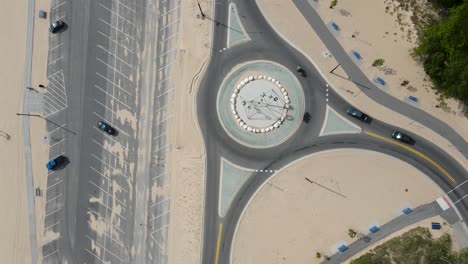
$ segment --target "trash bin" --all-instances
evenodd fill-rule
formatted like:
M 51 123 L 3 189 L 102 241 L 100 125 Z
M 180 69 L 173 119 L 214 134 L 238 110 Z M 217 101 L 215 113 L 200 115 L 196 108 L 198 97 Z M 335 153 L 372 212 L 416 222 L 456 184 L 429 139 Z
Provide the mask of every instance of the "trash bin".
M 45 11 L 41 10 L 39 10 L 39 18 L 41 18 L 46 19 L 47 15 L 47 13 Z

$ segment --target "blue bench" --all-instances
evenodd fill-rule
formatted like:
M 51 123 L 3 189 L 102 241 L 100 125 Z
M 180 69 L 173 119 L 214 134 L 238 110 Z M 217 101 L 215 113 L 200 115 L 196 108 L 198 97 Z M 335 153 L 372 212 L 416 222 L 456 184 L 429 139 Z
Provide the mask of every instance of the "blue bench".
M 331 23 L 333 24 L 331 24 L 333 28 L 337 31 L 340 31 L 341 30 L 339 26 L 334 22 Z
M 408 208 L 406 208 L 402 210 L 404 214 L 410 214 L 412 211 L 412 209 Z
M 441 228 L 441 224 L 440 223 L 432 222 L 432 229 L 436 230 L 440 230 Z
M 352 51 L 353 54 L 357 59 L 362 60 L 362 58 L 360 54 L 356 51 Z
M 374 233 L 378 231 L 380 229 L 376 226 L 373 226 L 368 230 L 372 233 Z
M 382 85 L 386 85 L 386 83 L 381 77 L 377 77 L 376 80 L 378 82 Z
M 342 245 L 337 249 L 341 252 L 343 252 L 348 249 L 346 245 Z
M 409 96 L 408 98 L 412 101 L 416 102 L 419 100 L 417 98 L 413 96 Z

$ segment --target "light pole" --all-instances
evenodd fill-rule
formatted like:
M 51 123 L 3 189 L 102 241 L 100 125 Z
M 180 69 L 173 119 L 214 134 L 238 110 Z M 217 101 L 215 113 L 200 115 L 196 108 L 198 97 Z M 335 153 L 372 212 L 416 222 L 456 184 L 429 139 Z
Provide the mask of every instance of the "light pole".
M 32 114 L 20 113 L 16 113 L 17 116 L 25 116 L 38 117 L 43 119 L 48 122 L 53 124 L 61 129 L 65 130 L 66 131 L 75 135 L 78 135 L 75 132 L 68 129 L 63 126 L 61 126 L 58 124 L 38 114 Z

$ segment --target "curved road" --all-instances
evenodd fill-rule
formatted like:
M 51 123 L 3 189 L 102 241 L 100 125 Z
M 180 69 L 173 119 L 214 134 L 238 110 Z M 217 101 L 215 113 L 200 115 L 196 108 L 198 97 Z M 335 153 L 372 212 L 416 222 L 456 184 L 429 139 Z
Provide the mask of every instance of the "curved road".
M 236 195 L 225 217 L 221 219 L 218 214 L 219 174 L 220 157 L 224 157 L 235 163 L 246 167 L 262 169 L 279 169 L 299 157 L 327 149 L 342 148 L 362 148 L 386 153 L 409 163 L 428 175 L 444 190 L 448 191 L 467 178 L 466 171 L 443 150 L 423 138 L 413 135 L 417 143 L 412 147 L 415 152 L 367 134 L 318 137 L 325 113 L 325 82 L 315 68 L 306 58 L 277 35 L 264 18 L 254 1 L 235 1 L 244 27 L 249 34 L 251 41 L 240 44 L 221 52 L 213 52 L 209 65 L 201 82 L 197 97 L 197 109 L 198 121 L 202 131 L 206 147 L 207 163 L 205 209 L 203 239 L 202 263 L 229 263 L 229 257 L 234 230 L 241 213 L 250 197 L 271 174 L 259 174 L 249 178 Z M 266 149 L 253 149 L 239 144 L 228 136 L 220 124 L 216 111 L 216 96 L 221 83 L 230 70 L 238 64 L 256 59 L 269 60 L 281 64 L 290 69 L 295 69 L 295 65 L 302 65 L 308 73 L 308 78 L 298 78 L 304 90 L 305 100 L 305 110 L 313 114 L 310 124 L 302 124 L 294 135 L 281 145 Z M 376 101 L 392 109 L 399 109 L 399 112 L 445 135 L 455 145 L 461 148 L 467 144 L 464 140 L 440 120 L 435 121 L 433 117 L 383 93 L 379 93 L 380 89 L 375 88 L 362 90 Z M 216 3 L 215 17 L 206 19 L 213 22 L 214 31 L 213 40 L 213 50 L 217 51 L 226 47 L 228 16 L 228 2 Z M 353 63 L 335 39 L 324 41 L 327 45 L 334 40 L 338 46 L 330 49 L 338 60 L 354 79 L 370 87 L 374 87 Z M 355 120 L 351 120 L 367 131 L 387 138 L 394 128 L 378 120 L 373 120 L 367 124 Z M 347 103 L 330 89 L 328 104 L 339 112 L 344 113 Z M 449 194 L 453 201 L 458 200 L 468 193 L 468 186 L 462 186 Z M 328 37 L 332 35 L 317 15 L 319 27 L 317 31 L 321 37 Z M 463 200 L 456 205 L 466 221 L 468 218 L 467 204 Z M 431 161 L 422 157 L 421 152 L 429 157 Z M 296 4 L 306 3 L 298 0 Z M 365 79 L 359 80 L 359 74 Z M 340 48 L 342 53 L 334 50 Z M 352 63 L 347 65 L 346 59 Z M 315 14 L 308 10 L 308 14 Z

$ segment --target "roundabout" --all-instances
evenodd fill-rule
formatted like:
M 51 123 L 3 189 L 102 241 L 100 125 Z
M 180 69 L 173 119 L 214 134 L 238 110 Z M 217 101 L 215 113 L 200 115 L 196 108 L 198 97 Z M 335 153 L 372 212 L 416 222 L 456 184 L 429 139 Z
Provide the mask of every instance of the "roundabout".
M 304 111 L 304 96 L 301 85 L 293 73 L 281 65 L 266 61 L 254 61 L 238 66 L 230 72 L 221 85 L 217 98 L 217 107 L 218 117 L 222 126 L 229 136 L 239 143 L 252 148 L 266 148 L 276 146 L 291 137 L 300 125 Z

